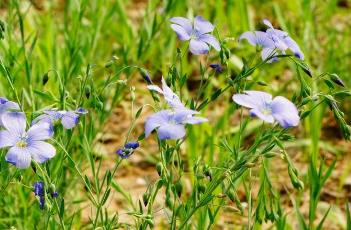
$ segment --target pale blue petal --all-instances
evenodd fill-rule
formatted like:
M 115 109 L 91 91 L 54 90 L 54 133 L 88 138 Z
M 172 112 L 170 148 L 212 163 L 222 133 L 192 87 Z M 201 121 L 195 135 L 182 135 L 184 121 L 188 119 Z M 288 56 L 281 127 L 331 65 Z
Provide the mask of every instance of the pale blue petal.
M 220 51 L 220 45 L 218 41 L 213 35 L 208 34 L 204 34 L 199 37 L 199 41 L 201 41 L 205 42 L 210 45 L 215 49 L 218 51 Z
M 274 121 L 274 117 L 270 114 L 266 114 L 261 112 L 261 110 L 255 108 L 250 110 L 250 115 L 254 117 L 257 117 L 264 121 L 268 123 L 273 123 Z
M 18 139 L 18 137 L 14 135 L 10 132 L 6 130 L 2 130 L 4 131 L 0 131 L 0 148 L 8 147 L 13 146 L 15 145 Z
M 268 34 L 268 35 L 273 41 L 276 48 L 282 51 L 284 51 L 289 48 L 288 47 L 286 43 L 285 45 L 284 39 L 287 35 L 288 34 L 284 35 L 280 34 L 281 33 L 285 33 L 285 32 L 277 30 L 269 29 L 268 29 L 266 33 Z M 278 32 L 276 31 L 279 31 L 279 33 Z
M 54 120 L 50 115 L 46 114 L 43 114 L 39 116 L 34 119 L 31 124 L 32 125 L 43 122 L 48 123 L 53 125 L 54 122 L 52 121 Z
M 208 122 L 208 119 L 207 118 L 199 117 L 190 117 L 186 119 L 183 122 L 183 124 L 200 124 L 206 122 Z
M 173 23 L 177 24 L 182 27 L 183 27 L 183 28 L 186 32 L 186 33 L 190 35 L 192 33 L 193 29 L 193 27 L 191 21 L 189 19 L 182 17 L 174 17 L 170 19 L 170 22 Z
M 172 24 L 171 27 L 176 33 L 179 39 L 183 41 L 191 39 L 190 38 L 190 33 L 189 35 L 183 27 L 176 24 Z
M 71 129 L 77 125 L 79 120 L 79 115 L 71 111 L 67 111 L 63 116 L 61 120 L 61 123 L 65 129 Z
M 44 113 L 48 114 L 50 116 L 55 120 L 58 120 L 62 118 L 65 113 L 65 111 L 59 111 L 55 109 L 51 109 L 49 110 L 45 110 Z
M 261 52 L 261 56 L 262 60 L 265 60 L 270 57 L 270 59 L 266 62 L 271 63 L 278 60 L 278 58 L 276 57 L 272 57 L 275 56 L 277 53 L 274 48 L 263 48 Z
M 167 84 L 163 77 L 162 78 L 162 86 L 164 97 L 168 104 L 173 108 L 183 108 L 184 106 L 181 101 L 179 97 L 175 94 Z
M 209 22 L 202 17 L 200 16 L 196 16 L 194 20 L 194 27 L 197 32 L 199 32 L 200 35 L 203 34 L 209 33 L 213 31 L 214 30 L 214 26 Z
M 3 125 L 5 128 L 6 129 L 12 133 L 18 136 L 23 136 L 21 135 L 25 132 L 26 124 L 26 118 L 24 113 L 20 112 L 8 112 L 4 114 L 1 117 Z
M 189 48 L 191 52 L 192 53 L 196 55 L 204 54 L 208 53 L 209 49 L 208 45 L 204 42 L 195 40 L 196 39 L 191 39 L 190 42 Z
M 2 103 L 0 103 L 0 126 L 4 126 L 3 125 L 1 117 L 4 113 L 12 110 L 18 110 L 20 109 L 18 104 L 14 102 L 10 101 L 9 102 L 6 98 L 2 98 Z
M 146 87 L 150 90 L 155 91 L 161 94 L 163 94 L 163 90 L 159 87 L 156 85 L 149 85 Z
M 54 157 L 56 153 L 56 149 L 51 144 L 41 141 L 33 141 L 35 142 L 31 142 L 30 144 L 27 148 L 29 153 L 30 153 L 33 160 L 39 163 L 43 163 L 48 160 Z
M 260 45 L 260 46 L 274 48 L 275 46 L 273 40 L 264 32 L 260 31 L 257 31 L 253 32 L 246 32 L 242 34 L 239 38 L 239 40 L 241 40 L 246 39 L 251 45 L 255 46 Z
M 264 19 L 263 22 L 265 25 L 273 29 L 273 27 L 271 23 L 268 19 Z
M 180 139 L 184 137 L 186 132 L 185 131 L 184 125 L 180 124 L 165 124 L 167 125 L 160 126 L 157 131 L 158 135 L 158 136 L 161 140 L 170 139 L 175 140 Z
M 194 110 L 190 110 L 185 108 L 183 109 L 179 109 L 174 113 L 173 118 L 176 123 L 179 124 L 183 123 L 186 119 L 192 117 L 192 115 L 197 114 L 198 114 L 198 112 Z
M 145 126 L 145 136 L 148 137 L 154 129 L 158 128 L 159 126 L 167 124 L 167 123 L 169 120 L 170 114 L 173 112 L 170 110 L 163 110 L 161 111 L 156 113 L 150 116 L 146 119 Z
M 296 107 L 292 102 L 285 98 L 281 96 L 278 96 L 273 99 L 271 106 L 272 110 L 272 114 L 274 118 L 282 127 L 286 128 L 294 126 L 297 126 L 299 123 L 299 118 L 298 111 Z
M 302 60 L 304 59 L 304 55 L 301 50 L 297 43 L 290 37 L 286 37 L 285 39 L 284 37 L 284 41 L 289 48 L 294 54 L 296 57 Z
M 244 94 L 237 94 L 233 95 L 233 101 L 238 104 L 245 107 L 249 108 L 254 109 L 254 108 L 260 110 L 265 107 L 265 105 L 271 102 L 272 100 L 272 95 L 269 94 L 264 92 L 258 91 L 245 91 Z
M 28 142 L 36 141 L 40 141 L 50 139 L 53 135 L 54 133 L 52 124 L 45 122 L 40 122 L 30 127 L 27 133 L 28 137 Z
M 5 160 L 10 163 L 14 165 L 18 168 L 22 169 L 27 168 L 30 166 L 31 161 L 31 157 L 26 148 L 11 147 L 8 152 L 6 156 L 5 155 Z

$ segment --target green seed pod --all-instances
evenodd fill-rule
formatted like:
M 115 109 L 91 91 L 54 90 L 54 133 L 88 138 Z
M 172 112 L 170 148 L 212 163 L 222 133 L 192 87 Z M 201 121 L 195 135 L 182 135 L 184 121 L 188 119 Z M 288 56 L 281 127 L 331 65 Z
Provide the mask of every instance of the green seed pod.
M 147 192 L 145 193 L 144 193 L 142 197 L 144 206 L 146 207 L 148 205 L 149 197 L 150 196 Z
M 103 102 L 99 101 L 96 103 L 96 108 L 101 111 L 102 111 L 104 107 Z
M 292 184 L 294 187 L 295 188 L 299 190 L 303 190 L 304 186 L 303 182 L 302 181 L 298 179 L 297 174 L 297 172 L 292 167 L 288 166 L 288 173 L 290 177 Z
M 165 204 L 168 208 L 172 208 L 173 206 L 171 199 L 169 195 L 166 196 Z
M 277 154 L 273 152 L 270 152 L 263 155 L 265 158 L 272 158 L 276 156 L 277 156 Z
M 156 170 L 159 176 L 161 177 L 162 176 L 163 166 L 161 162 L 160 162 L 156 164 Z
M 255 163 L 249 162 L 244 165 L 248 168 L 251 168 L 255 166 Z
M 206 187 L 203 185 L 198 185 L 197 189 L 198 187 L 198 192 L 203 193 L 206 191 Z
M 90 85 L 86 85 L 85 88 L 85 95 L 87 99 L 89 99 L 91 94 L 91 86 Z
M 135 94 L 135 87 L 133 85 L 130 89 L 132 102 L 133 101 L 135 101 L 135 97 L 136 99 Z
M 183 187 L 181 181 L 178 181 L 175 185 L 175 189 L 178 197 L 181 197 Z
M 45 83 L 47 83 L 49 79 L 49 75 L 48 72 L 44 74 L 42 78 L 42 84 L 45 85 L 47 84 Z
M 152 229 L 154 225 L 154 224 L 152 219 L 147 218 L 146 220 L 145 218 L 146 223 L 148 223 Z
M 212 170 L 208 168 L 207 167 L 204 171 L 205 176 L 208 177 L 209 180 L 212 181 L 212 177 L 213 173 L 212 175 Z

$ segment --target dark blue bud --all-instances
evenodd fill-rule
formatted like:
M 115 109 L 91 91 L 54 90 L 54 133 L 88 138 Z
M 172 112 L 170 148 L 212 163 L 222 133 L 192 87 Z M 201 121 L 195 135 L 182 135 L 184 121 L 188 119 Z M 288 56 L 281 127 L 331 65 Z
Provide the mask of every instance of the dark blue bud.
M 44 188 L 44 183 L 40 181 L 39 182 L 35 182 L 33 185 L 34 189 L 34 192 L 36 196 L 44 196 L 45 193 Z
M 132 141 L 127 143 L 126 143 L 124 147 L 127 149 L 135 149 L 139 147 L 139 143 L 137 142 Z
M 116 151 L 116 155 L 117 154 L 122 157 L 124 153 L 123 149 L 119 149 Z
M 58 193 L 59 192 L 55 191 L 51 193 L 52 198 L 57 198 L 58 197 Z
M 81 114 L 87 114 L 88 112 L 83 108 L 78 108 L 76 111 L 76 113 Z
M 213 69 L 214 69 L 216 73 L 222 73 L 223 71 L 223 69 L 221 65 L 219 64 L 210 64 L 209 66 Z
M 45 203 L 45 196 L 41 196 L 40 195 L 39 200 L 40 209 L 44 209 Z

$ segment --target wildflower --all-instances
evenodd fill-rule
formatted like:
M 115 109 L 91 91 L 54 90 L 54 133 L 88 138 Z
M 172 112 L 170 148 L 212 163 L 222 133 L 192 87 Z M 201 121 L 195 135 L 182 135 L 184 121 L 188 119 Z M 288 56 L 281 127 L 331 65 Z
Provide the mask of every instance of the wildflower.
M 216 73 L 222 73 L 223 71 L 223 69 L 221 65 L 219 64 L 210 64 L 209 66 L 213 69 L 214 69 Z
M 0 131 L 0 148 L 10 147 L 5 158 L 6 161 L 12 164 L 21 169 L 28 168 L 32 159 L 38 163 L 43 163 L 48 160 L 52 158 L 56 153 L 55 148 L 50 144 L 44 141 L 50 139 L 53 135 L 53 129 L 51 125 L 45 122 L 36 124 L 31 126 L 28 131 L 25 131 L 26 127 L 26 121 L 24 113 L 18 112 L 9 112 L 2 115 L 2 120 L 5 130 Z
M 171 24 L 171 28 L 175 31 L 177 35 L 180 40 L 185 41 L 190 40 L 189 48 L 191 52 L 196 55 L 209 53 L 209 45 L 218 51 L 220 50 L 220 45 L 218 41 L 214 36 L 210 34 L 214 29 L 213 25 L 200 16 L 196 16 L 193 23 L 189 19 L 181 17 L 174 17 L 170 19 Z
M 43 114 L 34 119 L 32 123 L 33 124 L 44 122 L 54 125 L 59 122 L 61 122 L 62 126 L 66 129 L 71 129 L 75 127 L 78 123 L 79 121 L 79 117 L 88 113 L 85 109 L 81 108 L 76 109 L 78 110 L 72 111 L 60 111 L 55 109 L 45 110 Z
M 44 209 L 45 203 L 45 196 L 44 183 L 40 181 L 38 181 L 33 184 L 35 196 L 36 196 L 40 199 L 39 200 L 40 209 Z
M 20 109 L 18 104 L 14 102 L 10 101 L 7 99 L 3 97 L 0 97 L 0 126 L 2 127 L 3 125 L 1 120 L 1 116 L 5 113 L 11 110 L 18 110 Z
M 129 142 L 125 144 L 123 148 L 117 150 L 116 152 L 121 158 L 125 159 L 129 157 L 133 154 L 134 150 L 138 148 L 139 147 L 139 143 L 134 141 L 130 142 Z
M 251 115 L 259 118 L 266 122 L 270 123 L 277 122 L 284 128 L 295 126 L 299 125 L 299 118 L 298 111 L 295 105 L 290 101 L 284 97 L 278 96 L 272 99 L 272 95 L 264 92 L 258 91 L 245 91 L 244 94 L 237 94 L 233 95 L 234 102 L 238 104 L 251 109 L 250 112 Z
M 265 31 L 274 42 L 276 47 L 284 53 L 285 50 L 289 49 L 293 52 L 296 57 L 302 60 L 304 59 L 304 55 L 300 49 L 298 45 L 288 34 L 289 33 L 279 30 L 275 29 L 272 25 L 269 20 L 268 21 L 267 19 L 263 20 L 263 23 L 270 28 Z
M 255 46 L 259 45 L 263 47 L 261 54 L 262 59 L 264 60 L 270 57 L 273 58 L 268 62 L 277 61 L 277 57 L 271 57 L 276 54 L 276 50 L 282 51 L 283 55 L 288 48 L 293 52 L 296 57 L 302 60 L 304 59 L 304 55 L 298 45 L 288 34 L 288 33 L 274 28 L 269 21 L 265 19 L 263 22 L 265 25 L 269 27 L 265 32 L 260 31 L 248 32 L 243 33 L 238 40 L 246 39 L 250 44 Z
M 148 117 L 145 123 L 145 136 L 148 137 L 153 130 L 157 129 L 158 136 L 161 140 L 170 139 L 176 140 L 185 137 L 185 124 L 199 124 L 208 121 L 206 118 L 198 117 L 194 117 L 194 115 L 199 113 L 197 111 L 186 109 L 177 109 L 175 110 L 163 110 L 156 113 Z
M 156 85 L 149 85 L 146 87 L 150 90 L 151 90 L 155 91 L 163 95 L 167 103 L 173 108 L 185 108 L 184 106 L 177 95 L 168 87 L 166 82 L 163 77 L 162 80 L 162 89 Z

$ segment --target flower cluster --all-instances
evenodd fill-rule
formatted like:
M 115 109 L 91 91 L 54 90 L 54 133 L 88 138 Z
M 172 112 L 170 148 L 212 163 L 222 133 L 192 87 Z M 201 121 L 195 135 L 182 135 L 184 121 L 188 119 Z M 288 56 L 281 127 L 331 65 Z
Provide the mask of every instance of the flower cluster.
M 272 58 L 268 62 L 276 61 L 279 59 L 273 56 L 276 54 L 276 51 L 280 51 L 283 55 L 288 49 L 293 52 L 296 57 L 302 60 L 304 59 L 304 55 L 301 50 L 297 43 L 288 35 L 288 33 L 281 30 L 275 29 L 269 21 L 265 19 L 263 22 L 265 25 L 269 27 L 266 32 L 260 31 L 255 31 L 251 32 L 251 31 L 243 33 L 238 40 L 246 39 L 251 45 L 256 46 L 262 46 L 261 56 L 264 61 L 268 58 Z
M 75 127 L 78 124 L 80 115 L 81 116 L 82 115 L 88 114 L 86 110 L 82 108 L 72 111 L 60 111 L 55 109 L 45 110 L 44 113 L 33 120 L 32 124 L 40 123 L 45 122 L 54 125 L 58 123 L 61 123 L 64 128 L 67 129 L 71 129 Z
M 145 136 L 148 137 L 153 130 L 157 130 L 158 136 L 161 140 L 165 140 L 170 139 L 175 140 L 183 138 L 185 135 L 185 124 L 199 124 L 208 121 L 206 118 L 198 117 L 193 116 L 199 113 L 193 110 L 187 109 L 182 103 L 179 98 L 167 85 L 164 79 L 162 79 L 162 89 L 155 85 L 148 86 L 149 89 L 156 91 L 163 95 L 166 101 L 171 108 L 172 109 L 168 109 L 162 110 L 148 117 L 145 123 Z
M 41 115 L 32 122 L 31 126 L 27 128 L 27 122 L 25 114 L 17 110 L 21 109 L 18 104 L 10 101 L 2 97 L 0 99 L 0 129 L 0 148 L 9 148 L 5 158 L 7 162 L 12 164 L 18 168 L 23 169 L 28 168 L 30 165 L 32 160 L 40 164 L 45 162 L 55 156 L 56 150 L 54 146 L 47 142 L 49 140 L 53 137 L 54 133 L 53 126 L 57 120 L 61 120 L 63 126 L 68 129 L 72 128 L 77 124 L 79 116 L 87 113 L 84 109 L 80 109 L 73 111 L 53 111 L 55 110 L 45 111 L 45 114 Z

